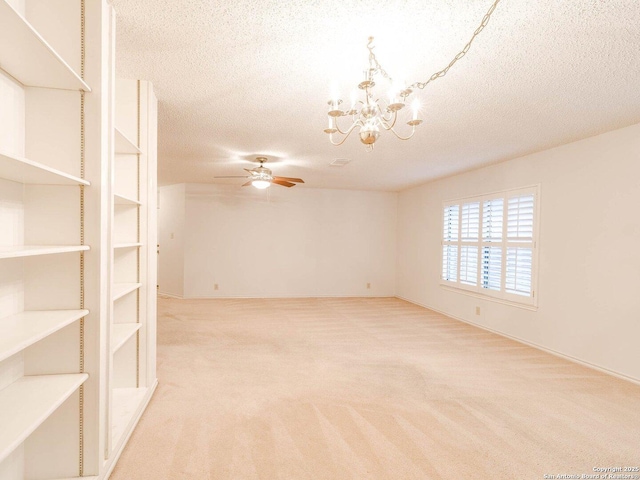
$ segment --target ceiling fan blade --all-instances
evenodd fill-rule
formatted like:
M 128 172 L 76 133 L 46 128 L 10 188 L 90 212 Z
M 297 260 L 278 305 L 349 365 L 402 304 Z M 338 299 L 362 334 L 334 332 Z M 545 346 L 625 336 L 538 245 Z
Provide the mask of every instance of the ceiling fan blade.
M 286 181 L 288 182 L 305 183 L 303 179 L 297 178 L 287 177 L 275 176 L 274 179 Z
M 279 177 L 275 177 L 272 181 L 272 183 L 287 187 L 289 188 L 294 186 L 297 184 L 283 180 Z
M 250 175 L 254 176 L 257 173 L 252 170 L 244 168 L 243 170 L 247 171 Z
M 250 177 L 246 176 L 242 175 L 244 176 L 214 176 L 214 179 L 220 179 L 237 178 L 248 178 Z
M 249 181 L 242 185 L 244 188 L 244 186 L 248 186 L 252 184 L 252 180 L 250 181 Z

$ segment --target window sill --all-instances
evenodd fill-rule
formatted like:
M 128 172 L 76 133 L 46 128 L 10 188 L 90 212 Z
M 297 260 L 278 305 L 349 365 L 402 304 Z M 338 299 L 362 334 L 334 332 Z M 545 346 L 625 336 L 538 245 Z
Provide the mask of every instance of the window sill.
M 446 290 L 453 292 L 480 299 L 487 301 L 515 307 L 531 311 L 538 311 L 538 305 L 536 304 L 531 305 L 498 298 L 487 295 L 485 295 L 472 291 L 461 288 L 454 287 L 446 284 L 440 283 L 440 287 Z

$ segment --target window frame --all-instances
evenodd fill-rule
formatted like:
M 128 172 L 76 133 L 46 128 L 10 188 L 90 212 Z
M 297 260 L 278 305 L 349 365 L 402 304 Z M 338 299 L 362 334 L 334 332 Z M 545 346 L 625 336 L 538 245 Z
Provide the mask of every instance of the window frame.
M 540 217 L 540 184 L 530 186 L 514 188 L 485 194 L 454 199 L 442 202 L 441 215 L 439 282 L 442 287 L 460 293 L 468 294 L 476 297 L 525 308 L 537 309 L 538 301 L 538 291 L 537 287 L 538 273 L 538 244 Z M 526 296 L 506 291 L 507 275 L 507 253 L 509 248 L 531 248 L 531 296 Z M 533 208 L 532 237 L 531 241 L 516 241 L 508 239 L 508 228 L 509 198 L 533 194 L 534 201 Z M 482 262 L 484 247 L 500 247 L 501 255 L 500 290 L 491 290 L 482 286 Z M 483 236 L 484 202 L 502 198 L 502 223 L 501 242 L 487 242 Z M 475 241 L 462 240 L 463 205 L 479 202 L 478 237 Z M 477 253 L 476 285 L 471 285 L 461 282 L 460 275 L 462 252 L 462 246 L 469 246 L 476 247 Z M 457 246 L 456 275 L 456 281 L 444 279 L 444 249 L 446 245 Z M 445 209 L 458 205 L 458 215 L 457 240 L 446 240 L 444 236 L 445 230 Z

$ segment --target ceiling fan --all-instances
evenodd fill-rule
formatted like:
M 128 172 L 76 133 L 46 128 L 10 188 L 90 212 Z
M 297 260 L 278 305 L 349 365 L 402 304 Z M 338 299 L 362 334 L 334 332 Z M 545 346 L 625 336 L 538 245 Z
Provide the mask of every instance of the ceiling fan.
M 264 163 L 268 161 L 266 157 L 258 156 L 255 160 L 261 164 L 253 169 L 243 169 L 249 173 L 249 175 L 243 176 L 220 176 L 214 178 L 247 178 L 250 180 L 241 186 L 247 186 L 252 185 L 259 189 L 264 189 L 269 187 L 272 183 L 290 188 L 291 187 L 295 186 L 296 183 L 304 183 L 303 179 L 297 178 L 274 176 L 271 170 L 265 167 Z

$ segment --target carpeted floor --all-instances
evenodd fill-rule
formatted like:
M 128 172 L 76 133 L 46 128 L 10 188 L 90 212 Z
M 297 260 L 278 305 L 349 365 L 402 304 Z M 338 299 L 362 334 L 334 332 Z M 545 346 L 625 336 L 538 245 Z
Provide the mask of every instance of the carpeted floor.
M 158 368 L 159 386 L 110 479 L 114 480 L 213 479 L 245 480 L 485 479 L 539 479 L 566 474 L 594 474 L 594 467 L 637 467 L 640 463 L 640 387 L 577 365 L 397 299 L 363 299 L 175 300 L 159 299 Z

